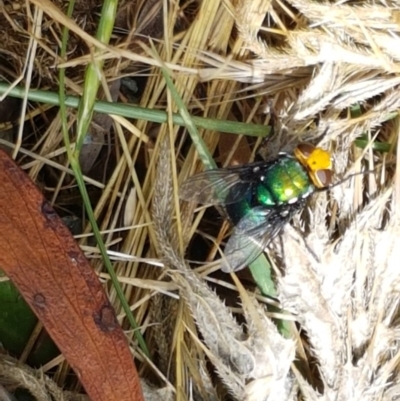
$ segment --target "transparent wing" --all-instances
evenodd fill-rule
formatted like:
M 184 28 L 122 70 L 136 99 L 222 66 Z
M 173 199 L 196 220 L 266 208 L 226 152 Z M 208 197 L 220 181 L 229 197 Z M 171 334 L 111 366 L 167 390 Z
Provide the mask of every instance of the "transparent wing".
M 265 173 L 269 166 L 265 162 L 248 164 L 243 166 L 232 167 L 221 169 L 209 170 L 195 175 L 191 177 L 183 183 L 180 189 L 180 198 L 189 201 L 195 201 L 202 204 L 206 204 L 223 205 L 237 202 L 243 199 L 246 195 L 250 184 L 258 182 L 261 173 Z
M 264 250 L 275 236 L 279 234 L 284 225 L 291 219 L 296 212 L 304 206 L 304 201 L 299 201 L 298 203 L 278 206 L 274 208 L 257 207 L 253 209 L 244 217 L 239 222 L 236 227 L 225 248 L 221 270 L 224 272 L 232 272 L 241 270 L 255 260 Z

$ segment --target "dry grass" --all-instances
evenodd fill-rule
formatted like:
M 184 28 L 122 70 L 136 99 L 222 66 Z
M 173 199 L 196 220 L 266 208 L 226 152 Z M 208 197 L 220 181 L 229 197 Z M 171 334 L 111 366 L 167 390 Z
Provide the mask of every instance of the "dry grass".
M 398 381 L 399 339 L 399 252 L 398 213 L 399 185 L 396 173 L 398 133 L 400 34 L 398 1 L 325 3 L 309 1 L 215 0 L 168 2 L 137 2 L 122 4 L 113 44 L 102 48 L 106 64 L 102 77 L 104 93 L 111 81 L 127 75 L 147 77 L 139 103 L 141 107 L 177 111 L 167 91 L 157 60 L 152 57 L 145 34 L 153 37 L 160 56 L 172 72 L 175 86 L 192 115 L 267 124 L 273 115 L 275 134 L 268 144 L 267 154 L 292 147 L 300 141 L 312 141 L 332 150 L 338 178 L 359 170 L 362 165 L 377 174 L 357 177 L 312 200 L 306 212 L 293 223 L 305 233 L 302 237 L 289 226 L 283 235 L 283 251 L 277 243 L 269 253 L 276 264 L 279 301 L 286 313 L 278 315 L 267 311 L 264 302 L 277 304 L 260 296 L 244 275 L 242 285 L 236 276 L 218 275 L 219 263 L 213 260 L 229 229 L 222 220 L 205 222 L 202 209 L 195 214 L 188 204 L 179 202 L 178 189 L 184 180 L 202 168 L 185 130 L 170 124 L 157 125 L 141 120 L 130 122 L 112 115 L 115 137 L 106 129 L 99 162 L 87 168 L 87 181 L 91 186 L 96 216 L 109 250 L 117 252 L 111 259 L 153 356 L 152 364 L 138 351 L 132 331 L 127 331 L 143 379 L 164 391 L 163 399 L 234 400 L 390 400 L 400 394 Z M 63 2 L 42 9 L 43 2 L 35 0 L 30 3 L 0 2 L 3 27 L 0 52 L 14 71 L 8 78 L 11 82 L 24 73 L 24 81 L 54 90 L 57 86 L 55 66 L 67 66 L 67 93 L 80 94 L 84 67 L 91 59 L 95 15 L 78 7 L 95 8 L 95 3 L 78 2 L 74 23 L 67 22 L 73 33 L 67 60 L 59 60 L 56 50 L 66 18 L 56 10 Z M 25 116 L 28 136 L 21 131 L 14 148 L 22 165 L 63 215 L 82 212 L 66 157 L 57 111 L 30 107 Z M 222 164 L 232 159 L 243 163 L 252 160 L 260 141 L 199 130 L 208 148 Z M 120 308 L 91 237 L 89 225 L 77 239 L 108 288 L 110 299 Z M 189 244 L 192 238 L 206 238 L 200 248 L 204 263 L 194 271 L 184 259 L 184 255 L 198 255 L 198 240 Z M 288 319 L 292 338 L 283 338 L 270 318 Z M 391 145 L 388 153 L 373 151 L 374 140 Z M 66 365 L 60 363 L 56 376 L 62 386 Z M 367 147 L 364 151 L 353 144 L 363 133 Z M 70 123 L 74 121 L 76 111 L 70 110 Z

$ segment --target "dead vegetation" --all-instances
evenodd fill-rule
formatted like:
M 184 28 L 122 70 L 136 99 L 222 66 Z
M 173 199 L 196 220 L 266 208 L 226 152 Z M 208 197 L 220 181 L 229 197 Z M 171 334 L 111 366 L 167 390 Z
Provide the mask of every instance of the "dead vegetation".
M 138 350 L 133 332 L 125 326 L 143 379 L 166 392 L 164 399 L 223 400 L 391 400 L 400 395 L 398 380 L 399 340 L 399 242 L 397 157 L 400 47 L 399 3 L 395 1 L 370 2 L 258 1 L 147 1 L 121 2 L 111 45 L 103 48 L 102 98 L 136 103 L 142 107 L 177 112 L 160 70 L 160 63 L 151 55 L 151 41 L 171 73 L 176 88 L 191 115 L 225 120 L 274 125 L 274 133 L 267 146 L 267 156 L 291 148 L 301 141 L 315 142 L 333 151 L 336 175 L 340 178 L 364 168 L 375 173 L 358 176 L 326 193 L 315 196 L 307 209 L 294 223 L 304 235 L 288 226 L 283 236 L 283 250 L 278 242 L 268 251 L 275 262 L 279 304 L 261 296 L 248 276 L 219 275 L 218 248 L 229 234 L 228 225 L 209 211 L 193 210 L 178 198 L 179 184 L 202 168 L 193 145 L 182 127 L 114 116 L 95 115 L 84 151 L 85 177 L 101 231 L 121 283 L 151 352 L 152 364 Z M 0 2 L 1 17 L 0 48 L 3 79 L 51 91 L 57 91 L 57 67 L 66 66 L 66 93 L 81 95 L 84 68 L 93 56 L 91 51 L 100 5 L 94 1 L 78 1 L 73 16 L 74 25 L 67 22 L 65 2 Z M 20 163 L 64 217 L 82 218 L 83 208 L 65 153 L 58 109 L 29 102 L 24 118 L 25 128 L 10 136 L 12 117 L 7 115 L 0 143 L 13 151 Z M 262 138 L 242 137 L 199 129 L 208 148 L 220 164 L 252 161 Z M 111 301 L 121 310 L 87 223 L 83 217 L 77 239 L 108 288 Z M 60 59 L 57 52 L 63 24 L 68 24 L 71 32 L 66 61 Z M 272 318 L 289 321 L 290 339 L 281 335 Z M 54 377 L 64 377 L 65 363 L 61 362 Z M 69 108 L 69 124 L 73 125 L 77 112 Z M 267 309 L 266 303 L 283 309 L 280 314 Z M 186 259 L 201 261 L 200 267 Z M 123 312 L 119 320 L 125 325 Z

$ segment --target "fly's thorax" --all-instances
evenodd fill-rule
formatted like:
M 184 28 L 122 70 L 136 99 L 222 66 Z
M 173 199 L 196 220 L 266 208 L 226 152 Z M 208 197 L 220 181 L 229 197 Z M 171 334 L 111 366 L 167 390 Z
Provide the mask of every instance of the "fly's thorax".
M 279 159 L 275 165 L 265 171 L 255 189 L 255 197 L 258 204 L 270 207 L 276 205 L 296 203 L 300 199 L 305 198 L 315 190 L 314 186 L 307 171 L 298 160 L 290 156 L 286 156 Z

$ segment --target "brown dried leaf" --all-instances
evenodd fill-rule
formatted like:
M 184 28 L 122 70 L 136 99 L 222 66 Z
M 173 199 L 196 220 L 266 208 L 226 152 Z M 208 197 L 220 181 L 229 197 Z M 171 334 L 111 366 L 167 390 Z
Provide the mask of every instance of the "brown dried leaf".
M 22 170 L 0 149 L 0 180 L 2 187 L 0 194 L 0 266 L 15 284 L 78 375 L 88 394 L 94 400 L 114 401 L 142 400 L 138 377 L 125 336 L 116 319 L 115 313 L 96 275 L 68 230 L 49 204 Z

